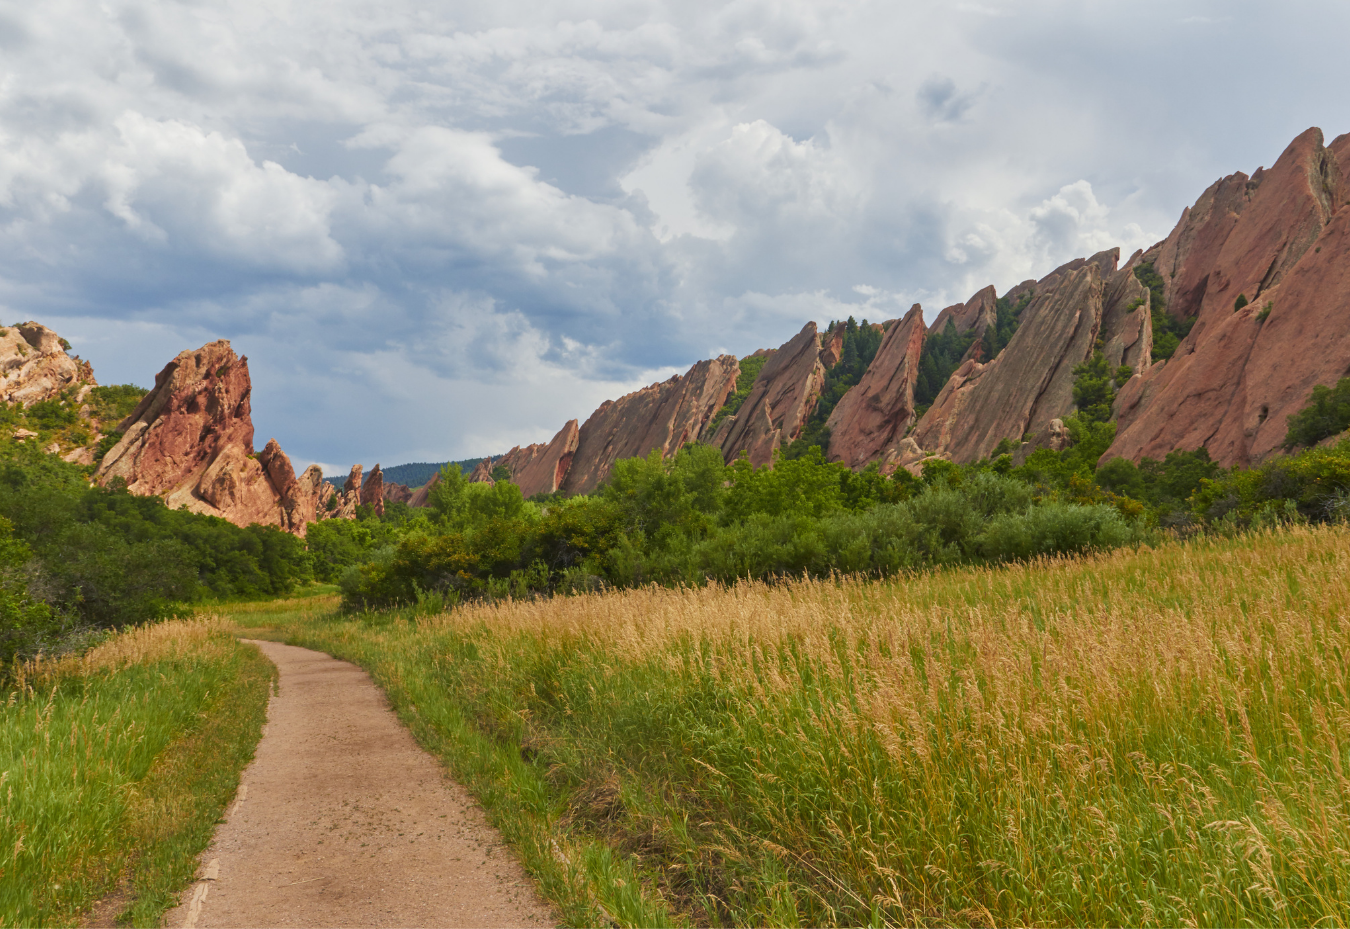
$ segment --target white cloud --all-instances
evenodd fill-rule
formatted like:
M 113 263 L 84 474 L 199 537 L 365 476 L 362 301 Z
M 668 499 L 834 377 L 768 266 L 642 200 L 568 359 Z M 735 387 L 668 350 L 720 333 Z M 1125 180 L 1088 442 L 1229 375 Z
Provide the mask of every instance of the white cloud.
M 567 417 L 585 417 L 599 401 L 719 351 L 745 352 L 784 341 L 808 319 L 899 316 L 917 299 L 931 312 L 993 281 L 1001 288 L 1103 247 L 1150 245 L 1217 175 L 1270 163 L 1289 139 L 1312 123 L 1336 135 L 1350 120 L 1334 71 L 1350 8 L 1327 1 L 1297 18 L 1254 0 L 1158 0 L 1081 10 L 1055 1 L 885 4 L 815 0 L 505 0 L 495 3 L 334 0 L 323 5 L 226 0 L 213 4 L 0 0 L 0 312 L 49 319 L 93 360 L 101 379 L 148 381 L 177 350 L 226 336 L 253 358 L 256 422 L 298 458 L 334 462 L 465 457 L 551 436 Z M 1196 45 L 1194 27 L 1231 17 L 1228 42 Z M 1263 69 L 1233 68 L 1259 52 Z

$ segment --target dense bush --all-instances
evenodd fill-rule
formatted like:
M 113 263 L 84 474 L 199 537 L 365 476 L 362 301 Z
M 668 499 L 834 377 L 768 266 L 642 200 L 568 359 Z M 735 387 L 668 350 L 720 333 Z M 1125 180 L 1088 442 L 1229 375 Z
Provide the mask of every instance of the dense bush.
M 161 498 L 133 496 L 121 486 L 106 489 L 89 486 L 86 470 L 25 444 L 0 442 L 0 549 L 0 599 L 8 638 L 0 649 L 0 660 L 56 645 L 61 633 L 80 629 L 113 628 L 163 617 L 181 603 L 211 598 L 259 597 L 288 593 L 296 582 L 311 578 L 310 558 L 301 540 L 268 526 L 237 527 L 221 519 L 169 509 Z
M 1314 387 L 1308 404 L 1299 412 L 1289 417 L 1287 434 L 1282 446 L 1287 450 L 1315 445 L 1323 439 L 1336 435 L 1350 428 L 1350 377 L 1342 378 L 1332 389 L 1320 384 Z
M 937 565 L 1000 561 L 1040 554 L 1089 551 L 1144 538 L 1142 522 L 1103 500 L 1060 500 L 986 462 L 973 468 L 933 462 L 919 481 L 902 470 L 886 478 L 874 467 L 858 472 L 825 461 L 818 447 L 797 459 L 779 458 L 774 468 L 755 468 L 743 459 L 728 466 L 714 447 L 688 446 L 667 462 L 658 455 L 616 462 L 610 483 L 599 493 L 536 508 L 498 488 L 467 484 L 450 468 L 443 476 L 437 523 L 408 534 L 394 550 L 343 576 L 343 590 L 349 608 L 370 607 L 429 600 L 438 607 L 463 600 L 656 583 L 685 585 L 849 573 L 885 574 Z

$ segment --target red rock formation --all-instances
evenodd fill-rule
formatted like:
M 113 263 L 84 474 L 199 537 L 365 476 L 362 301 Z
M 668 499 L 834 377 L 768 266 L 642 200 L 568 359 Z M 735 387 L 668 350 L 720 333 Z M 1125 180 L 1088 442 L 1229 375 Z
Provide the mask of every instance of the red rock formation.
M 842 356 L 844 337 L 847 327 L 847 322 L 836 324 L 829 334 L 822 338 L 821 362 L 827 371 L 839 362 Z
M 1324 149 L 1320 131 L 1312 129 L 1295 139 L 1269 171 L 1258 171 L 1248 182 L 1237 174 L 1216 184 L 1182 218 L 1172 235 L 1148 254 L 1168 270 L 1162 275 L 1180 305 L 1178 312 L 1195 312 L 1195 326 L 1170 359 L 1130 382 L 1118 397 L 1119 433 L 1107 456 L 1162 458 L 1169 450 L 1205 448 L 1222 465 L 1247 465 L 1268 456 L 1284 440 L 1288 416 L 1302 408 L 1315 384 L 1333 384 L 1350 370 L 1350 241 L 1347 237 L 1347 184 L 1340 156 L 1350 156 L 1350 143 L 1344 135 Z M 1239 294 L 1251 301 L 1238 312 L 1234 308 Z M 1221 202 L 1227 211 L 1215 220 Z
M 414 491 L 412 497 L 409 501 L 409 506 L 416 508 L 424 508 L 430 506 L 429 496 L 431 492 L 440 482 L 440 474 L 438 472 L 433 474 L 429 480 L 421 487 Z
M 800 332 L 771 355 L 756 378 L 750 394 L 734 417 L 727 417 L 718 433 L 719 444 L 727 461 L 732 462 L 744 452 L 755 467 L 771 465 L 775 450 L 798 438 L 814 408 L 824 381 L 825 368 L 821 360 L 821 346 L 815 322 L 809 322 Z
M 1148 289 L 1139 282 L 1134 272 L 1141 253 L 1136 253 L 1129 264 L 1112 275 L 1105 283 L 1103 316 L 1099 338 L 1104 347 L 1104 354 L 1109 364 L 1114 368 L 1123 364 L 1131 367 L 1136 375 L 1141 375 L 1151 366 L 1152 332 L 1150 309 L 1151 296 Z
M 826 423 L 830 436 L 828 458 L 857 469 L 880 458 L 902 438 L 914 420 L 914 386 L 918 375 L 920 355 L 926 330 L 921 306 L 917 303 L 899 324 L 891 326 L 885 335 L 875 357 L 858 383 L 839 400 Z
M 485 461 L 476 470 L 474 480 L 482 479 L 492 484 L 491 470 L 503 465 L 511 472 L 511 482 L 516 484 L 527 498 L 539 493 L 553 493 L 559 489 L 570 466 L 578 446 L 579 431 L 576 420 L 569 420 L 548 444 L 538 443 L 523 447 L 515 447 L 499 459 Z M 478 475 L 480 470 L 485 472 L 480 479 Z
M 485 483 L 491 485 L 496 484 L 491 475 L 494 465 L 492 458 L 483 458 L 467 478 L 470 483 Z M 545 447 L 541 445 L 531 445 L 526 449 L 541 449 Z M 508 455 L 520 452 L 519 447 L 513 449 Z
M 260 523 L 302 532 L 308 505 L 297 498 L 299 488 L 289 461 L 273 441 L 260 460 L 253 455 L 250 402 L 251 384 L 245 358 L 238 358 L 224 339 L 179 355 L 157 375 L 155 386 L 122 425 L 123 437 L 106 455 L 95 477 L 103 485 L 121 477 L 132 493 L 163 496 L 170 507 L 223 517 L 239 525 Z
M 599 407 L 579 430 L 575 454 L 561 486 L 568 493 L 590 493 L 607 478 L 614 462 L 622 458 L 643 457 L 657 449 L 664 458 L 673 455 L 687 443 L 700 440 L 712 419 L 735 389 L 740 369 L 735 356 L 724 355 L 714 359 L 697 362 L 686 374 L 638 390 L 615 401 L 607 401 Z M 766 370 L 775 363 L 771 360 L 765 364 Z
M 384 483 L 384 499 L 386 503 L 397 502 L 409 504 L 413 497 L 413 490 L 406 485 L 393 482 Z
M 965 334 L 973 329 L 975 333 L 975 340 L 962 360 L 976 356 L 979 351 L 980 340 L 988 326 L 996 322 L 997 308 L 997 294 L 995 288 L 991 285 L 979 291 L 963 304 L 957 304 L 944 308 L 935 319 L 929 331 L 941 334 L 949 322 L 954 325 L 958 333 Z
M 360 488 L 360 504 L 373 507 L 376 516 L 382 516 L 384 512 L 384 488 L 383 473 L 378 462 L 364 480 Z
M 962 464 L 988 456 L 1003 438 L 1019 440 L 1024 434 L 1043 431 L 1051 421 L 1073 412 L 1073 368 L 1091 356 L 1103 324 L 1105 281 L 1115 281 L 1119 250 L 1113 249 L 1060 267 L 1037 283 L 1034 297 L 1021 314 L 1019 329 L 997 358 L 983 365 L 968 359 L 954 374 L 915 429 L 912 437 L 923 448 Z M 1120 306 L 1120 329 L 1140 312 Z M 1140 341 L 1136 333 L 1132 347 Z
M 68 355 L 57 333 L 31 320 L 11 327 L 0 327 L 0 402 L 22 404 L 25 408 L 35 403 L 55 398 L 71 386 L 82 386 L 87 389 L 96 386 L 91 366 L 86 362 Z

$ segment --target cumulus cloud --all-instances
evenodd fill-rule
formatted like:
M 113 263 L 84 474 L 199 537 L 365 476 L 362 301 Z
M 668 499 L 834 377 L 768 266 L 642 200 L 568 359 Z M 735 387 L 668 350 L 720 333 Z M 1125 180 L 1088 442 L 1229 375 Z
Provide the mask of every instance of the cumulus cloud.
M 1288 139 L 1313 123 L 1333 134 L 1350 127 L 1350 110 L 1330 72 L 1350 11 L 1330 1 L 1299 18 L 1250 0 L 1186 0 L 1080 11 L 1057 2 L 872 4 L 856 0 L 702 0 L 659 6 L 640 0 L 452 0 L 433 9 L 409 0 L 283 5 L 227 0 L 210 7 L 131 0 L 0 3 L 0 319 L 46 318 L 94 362 L 101 381 L 148 381 L 177 350 L 226 336 L 253 361 L 256 424 L 300 459 L 336 464 L 471 456 L 542 438 L 609 398 L 723 350 L 741 354 L 791 337 L 808 319 L 897 317 L 918 299 L 931 312 L 993 281 L 1001 288 L 1103 247 L 1149 245 L 1217 175 L 1272 162 Z M 1259 48 L 1264 69 L 1233 68 Z M 1196 45 L 1197 25 L 1224 41 Z

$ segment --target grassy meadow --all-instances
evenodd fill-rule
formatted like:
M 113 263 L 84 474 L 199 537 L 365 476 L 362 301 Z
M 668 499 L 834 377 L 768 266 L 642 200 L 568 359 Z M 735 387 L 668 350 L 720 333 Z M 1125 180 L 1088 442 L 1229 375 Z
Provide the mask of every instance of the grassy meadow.
M 234 614 L 239 626 L 271 626 L 273 635 L 368 667 L 413 730 L 479 797 L 570 923 L 796 925 L 1346 925 L 1350 914 L 1350 529 L 1325 527 L 1256 532 L 1001 567 L 948 569 L 878 581 L 842 579 L 681 590 L 657 588 L 473 606 L 435 617 L 393 612 L 340 616 L 333 598 L 260 606 Z
M 101 899 L 122 924 L 155 926 L 195 874 L 197 854 L 206 846 L 260 735 L 275 669 L 256 649 L 237 642 L 220 620 L 170 621 L 122 631 L 82 656 L 30 661 L 13 667 L 0 720 L 0 926 L 79 925 Z

